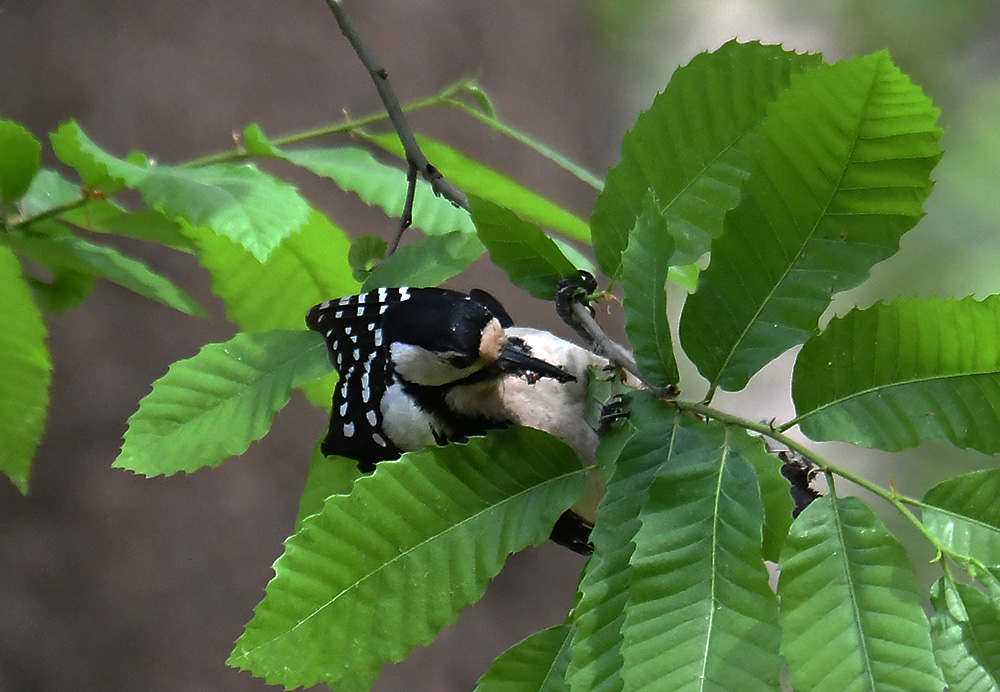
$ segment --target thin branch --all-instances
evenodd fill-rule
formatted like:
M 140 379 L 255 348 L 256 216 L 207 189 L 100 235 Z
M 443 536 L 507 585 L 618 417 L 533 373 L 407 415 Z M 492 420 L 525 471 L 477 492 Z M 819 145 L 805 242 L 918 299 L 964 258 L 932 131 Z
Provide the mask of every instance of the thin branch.
M 426 181 L 430 183 L 435 194 L 450 200 L 455 206 L 470 210 L 468 199 L 464 193 L 446 180 L 442 174 L 426 159 L 406 121 L 405 116 L 390 84 L 386 70 L 382 67 L 368 43 L 358 31 L 347 13 L 342 0 L 325 0 L 334 15 L 341 30 L 368 71 L 404 148 L 408 162 L 418 170 Z
M 393 240 L 388 249 L 386 257 L 391 256 L 397 249 L 403 233 L 412 225 L 412 213 L 416 187 L 417 171 L 416 167 L 411 163 L 408 165 L 407 178 L 407 191 L 403 209 L 401 215 L 399 228 Z

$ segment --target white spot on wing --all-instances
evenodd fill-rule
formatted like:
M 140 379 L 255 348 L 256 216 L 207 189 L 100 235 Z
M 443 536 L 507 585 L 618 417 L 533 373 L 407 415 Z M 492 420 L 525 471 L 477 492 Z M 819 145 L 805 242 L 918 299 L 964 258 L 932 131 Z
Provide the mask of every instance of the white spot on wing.
M 367 420 L 372 427 L 376 426 L 378 422 L 377 413 L 373 410 L 369 410 L 366 415 Z
M 355 427 L 353 422 L 344 424 L 343 428 L 344 436 L 348 438 L 353 437 L 355 431 Z

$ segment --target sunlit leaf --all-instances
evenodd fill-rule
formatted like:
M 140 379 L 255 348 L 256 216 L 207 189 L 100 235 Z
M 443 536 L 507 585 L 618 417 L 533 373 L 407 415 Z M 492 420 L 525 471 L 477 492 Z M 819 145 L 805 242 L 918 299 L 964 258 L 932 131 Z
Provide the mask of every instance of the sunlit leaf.
M 862 500 L 855 498 L 824 497 L 813 502 L 796 520 L 782 552 L 778 593 L 781 600 L 782 652 L 788 664 L 789 681 L 795 689 L 837 692 L 848 690 L 896 690 L 900 692 L 941 691 L 944 682 L 932 654 L 927 619 L 921 607 L 921 593 L 903 547 Z
M 384 286 L 436 286 L 462 272 L 483 254 L 484 248 L 476 235 L 462 231 L 454 231 L 443 235 L 428 236 L 403 246 L 372 270 L 363 286 L 363 290 Z
M 761 145 L 754 150 L 755 173 L 745 182 L 740 203 L 726 216 L 724 233 L 713 242 L 711 264 L 700 275 L 698 289 L 686 302 L 680 329 L 683 347 L 713 388 L 740 390 L 761 367 L 810 336 L 834 294 L 863 282 L 872 266 L 897 251 L 900 237 L 923 216 L 922 203 L 931 190 L 930 172 L 940 159 L 938 113 L 926 96 L 903 75 L 884 52 L 797 74 L 768 111 L 768 118 L 757 131 Z
M 562 442 L 537 430 L 518 428 L 495 431 L 486 437 L 405 455 L 398 461 L 381 462 L 373 475 L 355 481 L 351 494 L 330 496 L 319 513 L 305 519 L 297 533 L 285 542 L 285 553 L 275 564 L 276 574 L 228 663 L 288 688 L 324 683 L 341 692 L 368 690 L 384 662 L 402 660 L 416 645 L 427 644 L 468 605 L 481 598 L 490 579 L 497 574 L 509 554 L 546 539 L 557 517 L 583 494 L 587 482 L 576 455 Z
M 179 471 L 192 472 L 204 466 L 217 466 L 231 456 L 242 454 L 252 442 L 263 437 L 269 429 L 276 413 L 288 403 L 292 389 L 330 372 L 326 348 L 320 336 L 312 332 L 275 331 L 257 334 L 238 334 L 228 342 L 207 345 L 194 357 L 174 363 L 168 373 L 155 382 L 151 393 L 142 399 L 137 412 L 130 417 L 122 449 L 113 465 L 148 476 L 169 475 Z
M 32 298 L 31 292 L 23 278 L 18 260 L 10 250 L 0 245 L 0 332 L 0 441 L 0 472 L 4 473 L 22 493 L 27 493 L 33 457 L 42 437 L 48 408 L 52 366 L 46 343 L 47 332 L 40 313 Z
M 748 176 L 752 165 L 748 153 L 753 133 L 764 120 L 768 104 L 788 85 L 791 74 L 818 66 L 820 56 L 794 54 L 776 46 L 731 41 L 712 53 L 702 53 L 674 73 L 668 84 L 623 139 L 621 160 L 609 171 L 603 192 L 597 198 L 591 219 L 593 242 L 599 265 L 608 276 L 617 276 L 628 239 L 650 191 L 655 194 L 677 244 L 677 264 L 689 264 L 708 251 L 711 240 L 721 234 L 724 212 L 736 205 L 743 180 Z
M 982 300 L 905 300 L 854 311 L 831 321 L 822 333 L 808 340 L 798 357 L 793 377 L 793 394 L 799 426 L 813 440 L 835 439 L 891 451 L 912 447 L 927 439 L 945 439 L 962 448 L 970 447 L 988 454 L 1000 452 L 1000 295 Z

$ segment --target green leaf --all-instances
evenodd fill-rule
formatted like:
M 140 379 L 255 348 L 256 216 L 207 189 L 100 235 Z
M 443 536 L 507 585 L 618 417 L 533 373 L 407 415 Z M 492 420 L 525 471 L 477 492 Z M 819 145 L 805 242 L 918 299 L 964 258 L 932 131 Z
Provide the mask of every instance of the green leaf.
M 384 239 L 368 235 L 359 238 L 352 243 L 348 255 L 348 262 L 352 270 L 353 277 L 359 282 L 363 283 L 368 276 L 384 258 L 388 249 L 388 242 Z
M 82 196 L 80 186 L 63 179 L 57 172 L 46 169 L 40 169 L 33 179 L 29 188 L 20 202 L 24 218 L 31 217 L 48 211 L 54 208 L 72 203 L 80 200 Z
M 564 692 L 568 690 L 565 679 L 566 670 L 569 662 L 569 646 L 573 630 L 567 625 L 560 625 L 536 632 L 509 649 L 496 659 L 489 670 L 480 679 L 474 692 Z
M 39 308 L 44 312 L 64 312 L 82 303 L 90 294 L 95 283 L 95 275 L 64 268 L 52 270 L 53 278 L 49 281 L 45 281 L 29 276 L 25 277 L 32 289 Z
M 195 168 L 176 167 L 163 165 L 141 166 L 118 159 L 101 149 L 71 120 L 52 135 L 53 148 L 61 160 L 77 169 L 87 187 L 109 193 L 128 187 L 139 190 L 145 202 L 171 219 L 195 226 L 203 226 L 238 243 L 263 262 L 282 240 L 298 231 L 308 220 L 310 208 L 294 187 L 269 175 L 250 165 L 213 164 Z
M 64 275 L 68 272 L 106 279 L 136 293 L 188 314 L 207 317 L 207 313 L 195 300 L 168 279 L 154 272 L 141 261 L 123 255 L 116 249 L 91 242 L 69 232 L 60 224 L 53 222 L 40 222 L 31 226 L 32 230 L 44 230 L 45 234 L 13 231 L 1 241 L 38 264 L 48 267 L 58 274 Z
M 740 390 L 759 369 L 794 345 L 800 344 L 814 331 L 833 294 L 861 284 L 874 264 L 897 252 L 900 237 L 922 217 L 922 203 L 931 190 L 930 173 L 940 157 L 937 111 L 923 93 L 899 71 L 885 52 L 794 75 L 790 86 L 769 109 L 767 121 L 758 129 L 761 145 L 755 152 L 756 171 L 744 184 L 742 201 L 726 216 L 724 233 L 713 243 L 711 264 L 700 276 L 698 290 L 686 301 L 679 332 L 686 352 L 714 389 Z
M 130 212 L 108 200 L 92 200 L 82 207 L 69 210 L 59 215 L 59 220 L 93 232 L 112 234 L 158 244 L 185 251 L 192 251 L 195 245 L 183 234 L 181 225 L 155 209 L 141 208 Z
M 954 552 L 974 559 L 986 566 L 1000 566 L 1000 470 L 989 469 L 956 476 L 940 483 L 929 490 L 923 499 L 927 506 L 921 508 L 922 521 L 927 528 L 941 543 Z
M 763 556 L 766 560 L 777 562 L 786 539 L 793 519 L 794 503 L 790 494 L 790 482 L 781 475 L 781 463 L 774 454 L 768 452 L 762 439 L 737 428 L 732 428 L 729 440 L 733 450 L 752 465 L 756 473 L 765 509 L 765 520 L 763 528 Z
M 903 547 L 863 501 L 853 497 L 841 498 L 830 496 L 816 500 L 798 516 L 782 552 L 778 593 L 781 601 L 782 651 L 788 664 L 790 684 L 796 689 L 838 692 L 846 690 L 897 690 L 901 692 L 940 691 L 944 683 L 932 656 L 927 619 L 921 607 L 921 593 Z
M 667 224 L 654 198 L 649 196 L 629 238 L 629 244 L 623 255 L 622 280 L 625 293 L 624 306 L 626 321 L 626 333 L 633 350 L 635 359 L 641 373 L 650 384 L 660 387 L 676 384 L 679 380 L 667 311 L 666 283 L 674 249 L 674 242 L 667 229 Z
M 981 302 L 970 298 L 956 301 L 909 300 L 877 305 L 833 319 L 822 333 L 808 340 L 798 356 L 793 376 L 793 397 L 797 413 L 796 422 L 812 440 L 840 440 L 891 451 L 912 447 L 927 439 L 945 439 L 962 448 L 973 448 L 988 454 L 1000 452 L 1000 296 L 992 296 Z
M 770 691 L 778 689 L 780 668 L 777 600 L 768 583 L 768 573 L 761 555 L 764 508 L 752 467 L 729 447 L 725 426 L 714 423 L 696 428 L 702 444 L 672 457 L 658 472 L 650 488 L 648 501 L 640 515 L 642 526 L 634 538 L 629 601 L 622 630 L 625 690 L 705 689 Z
M 434 166 L 452 183 L 471 196 L 476 196 L 508 209 L 524 220 L 539 224 L 574 239 L 590 243 L 590 230 L 586 223 L 570 212 L 505 176 L 441 143 L 419 136 L 417 140 L 422 150 Z M 369 140 L 402 158 L 404 152 L 396 134 L 376 135 L 366 135 Z
M 348 496 L 333 495 L 320 512 L 303 521 L 301 529 L 285 543 L 285 553 L 275 564 L 276 574 L 228 663 L 288 688 L 324 683 L 341 692 L 368 690 L 384 662 L 402 660 L 414 646 L 428 644 L 444 626 L 454 621 L 463 608 L 481 598 L 490 579 L 497 574 L 509 554 L 545 540 L 558 516 L 584 494 L 586 480 L 576 455 L 558 439 L 533 429 L 518 428 L 495 431 L 484 438 L 404 455 L 399 461 L 380 462 L 374 474 L 359 479 Z
M 33 457 L 43 434 L 47 413 L 51 380 L 51 359 L 45 342 L 47 333 L 41 314 L 32 299 L 31 292 L 23 278 L 19 261 L 9 249 L 0 246 L 0 332 L 0 441 L 0 469 L 22 493 L 27 494 Z
M 470 197 L 473 220 L 476 226 L 479 238 L 489 251 L 491 260 L 506 273 L 514 284 L 530 293 L 534 297 L 546 300 L 554 299 L 558 282 L 563 278 L 577 275 L 577 269 L 565 256 L 556 244 L 548 238 L 538 225 L 523 220 L 510 210 L 484 199 Z
M 324 456 L 321 451 L 321 443 L 317 443 L 312 454 L 305 487 L 300 499 L 299 512 L 296 524 L 296 532 L 306 518 L 321 511 L 325 500 L 332 495 L 346 495 L 350 493 L 354 481 L 361 476 L 357 461 L 339 456 Z
M 263 437 L 269 429 L 276 413 L 288 403 L 293 388 L 327 374 L 330 369 L 325 345 L 319 335 L 309 332 L 275 331 L 261 334 L 238 334 L 228 342 L 207 345 L 194 357 L 174 363 L 168 373 L 154 383 L 152 392 L 141 400 L 138 411 L 130 417 L 123 447 L 113 466 L 149 476 L 170 475 L 179 471 L 192 472 L 204 466 L 217 466 L 231 456 L 242 454 L 252 442 Z
M 603 192 L 597 198 L 591 220 L 594 247 L 600 267 L 610 278 L 618 275 L 630 232 L 634 227 L 650 190 L 662 205 L 669 229 L 677 243 L 677 264 L 692 263 L 709 250 L 710 241 L 722 232 L 723 215 L 738 202 L 740 187 L 752 168 L 748 151 L 753 141 L 752 134 L 765 119 L 767 106 L 788 86 L 790 75 L 818 66 L 821 57 L 784 52 L 781 47 L 731 41 L 712 53 L 702 53 L 674 73 L 667 86 L 624 137 L 620 161 L 609 171 Z
M 398 168 L 381 163 L 368 152 L 360 148 L 345 147 L 333 149 L 312 149 L 283 151 L 279 152 L 284 159 L 315 174 L 332 180 L 342 189 L 355 193 L 367 204 L 380 207 L 389 217 L 398 217 L 402 214 L 408 185 L 406 172 Z M 474 229 L 468 214 L 465 210 L 455 207 L 448 201 L 435 195 L 429 183 L 418 178 L 415 193 L 412 212 L 413 226 L 429 234 L 440 234 L 459 230 L 471 233 Z
M 936 657 L 951 692 L 1000 692 L 1000 604 L 970 586 L 941 579 L 931 588 L 931 600 L 934 610 L 931 620 L 931 635 Z
M 41 144 L 27 129 L 12 121 L 0 120 L 0 193 L 0 203 L 14 203 L 25 195 L 40 166 Z
M 570 666 L 567 675 L 572 688 L 602 692 L 615 692 L 623 689 L 622 627 L 629 598 L 630 562 L 634 549 L 633 539 L 640 528 L 639 514 L 648 496 L 649 488 L 659 467 L 678 454 L 698 446 L 701 438 L 681 424 L 681 414 L 647 392 L 636 392 L 631 398 L 630 423 L 635 426 L 635 431 L 614 463 L 606 492 L 598 509 L 598 520 L 591 537 L 595 549 L 580 583 L 580 600 L 573 614 L 574 633 Z M 613 437 L 603 439 L 597 455 L 600 460 L 607 444 L 621 444 Z
M 428 236 L 400 248 L 383 262 L 375 267 L 364 282 L 363 290 L 384 286 L 436 286 L 462 272 L 483 254 L 483 245 L 475 235 L 461 231 L 455 231 L 442 235 Z
M 357 293 L 360 284 L 355 281 L 347 261 L 349 241 L 343 231 L 332 223 L 320 212 L 313 210 L 300 232 L 285 238 L 262 264 L 253 255 L 228 239 L 200 229 L 185 229 L 197 244 L 199 260 L 211 275 L 213 292 L 223 300 L 227 317 L 245 331 L 264 331 L 274 329 L 302 329 L 305 324 L 305 314 L 312 306 L 329 299 Z

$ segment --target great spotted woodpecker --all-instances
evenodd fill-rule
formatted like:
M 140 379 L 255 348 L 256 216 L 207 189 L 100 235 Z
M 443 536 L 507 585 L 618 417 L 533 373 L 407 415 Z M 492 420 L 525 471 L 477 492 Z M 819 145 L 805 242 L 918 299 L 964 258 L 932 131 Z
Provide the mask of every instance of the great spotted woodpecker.
M 508 313 L 494 297 L 476 289 L 467 294 L 440 288 L 382 288 L 365 293 L 324 302 L 308 311 L 307 325 L 325 337 L 331 361 L 341 378 L 335 390 L 329 431 L 321 447 L 324 454 L 345 456 L 357 460 L 361 471 L 373 471 L 377 462 L 398 457 L 403 452 L 459 440 L 513 424 L 535 427 L 555 435 L 575 450 L 585 465 L 594 464 L 598 435 L 584 420 L 591 365 L 603 369 L 609 361 L 543 330 L 515 327 Z M 602 489 L 596 479 L 587 498 L 562 516 L 553 530 L 552 539 L 582 554 L 590 553 L 589 535 Z

